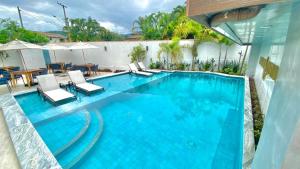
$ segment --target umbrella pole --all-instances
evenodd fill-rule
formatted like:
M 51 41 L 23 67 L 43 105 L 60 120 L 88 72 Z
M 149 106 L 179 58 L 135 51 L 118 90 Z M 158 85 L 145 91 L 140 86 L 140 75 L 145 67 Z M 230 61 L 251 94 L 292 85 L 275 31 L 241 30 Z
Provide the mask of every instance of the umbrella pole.
M 55 63 L 57 63 L 55 50 L 53 50 L 55 59 Z
M 26 64 L 23 56 L 21 50 L 18 50 L 20 55 L 21 55 L 21 57 L 23 64 L 25 70 L 27 70 Z
M 82 54 L 84 62 L 86 65 L 85 54 L 83 49 L 82 48 L 82 52 L 83 56 Z

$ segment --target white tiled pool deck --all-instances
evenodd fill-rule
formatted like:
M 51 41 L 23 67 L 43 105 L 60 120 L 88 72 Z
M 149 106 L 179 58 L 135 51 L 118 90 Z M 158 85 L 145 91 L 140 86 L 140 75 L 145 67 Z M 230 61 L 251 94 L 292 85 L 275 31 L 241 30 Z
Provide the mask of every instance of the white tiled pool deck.
M 16 155 L 14 146 L 12 141 L 11 140 L 10 135 L 8 129 L 6 125 L 6 122 L 4 118 L 2 110 L 0 108 L 0 144 L 0 166 L 1 166 L 0 168 L 7 169 L 19 169 L 20 167 L 19 162 Z

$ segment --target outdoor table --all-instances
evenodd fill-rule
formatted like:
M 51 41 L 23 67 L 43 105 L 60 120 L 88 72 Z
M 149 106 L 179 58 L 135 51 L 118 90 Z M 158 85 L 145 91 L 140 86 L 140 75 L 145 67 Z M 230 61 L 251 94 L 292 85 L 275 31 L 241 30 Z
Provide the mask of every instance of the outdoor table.
M 0 67 L 0 69 L 2 69 L 8 71 L 9 71 L 13 69 L 17 67 L 13 66 L 3 66 L 5 67 Z
M 47 65 L 48 70 L 51 70 L 53 74 L 53 71 L 51 67 L 52 64 L 59 64 L 61 67 L 61 71 L 65 72 L 64 71 L 64 64 L 66 64 L 62 62 L 59 62 L 55 63 L 51 63 Z
M 15 78 L 16 75 L 24 75 L 25 77 L 26 83 L 28 87 L 31 87 L 32 83 L 33 85 L 33 80 L 32 75 L 33 73 L 37 73 L 43 71 L 40 69 L 30 69 L 26 70 L 12 71 L 10 72 L 11 78 L 12 87 L 16 87 L 17 81 Z

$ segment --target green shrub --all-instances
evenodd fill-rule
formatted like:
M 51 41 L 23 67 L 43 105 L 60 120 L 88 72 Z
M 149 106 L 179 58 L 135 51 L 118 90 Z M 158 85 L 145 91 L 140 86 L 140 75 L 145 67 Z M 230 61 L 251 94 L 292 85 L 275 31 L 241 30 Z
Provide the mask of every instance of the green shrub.
M 146 55 L 146 50 L 142 44 L 138 44 L 140 45 L 133 47 L 133 49 L 131 53 L 130 52 L 131 59 L 131 63 L 142 61 L 145 59 Z
M 210 61 L 207 60 L 207 61 L 203 63 L 203 70 L 206 71 L 210 70 L 211 66 L 212 65 Z
M 183 63 L 180 63 L 176 64 L 176 69 L 179 70 L 185 70 L 186 66 L 187 65 Z
M 252 107 L 253 119 L 254 137 L 255 141 L 255 144 L 256 148 L 259 141 L 260 137 L 264 122 L 264 116 L 261 110 L 257 93 L 255 86 L 254 80 L 251 77 L 249 80 L 250 84 L 251 98 Z
M 151 57 L 149 67 L 151 69 L 162 69 L 163 65 L 162 63 L 158 61 L 154 62 L 153 61 Z

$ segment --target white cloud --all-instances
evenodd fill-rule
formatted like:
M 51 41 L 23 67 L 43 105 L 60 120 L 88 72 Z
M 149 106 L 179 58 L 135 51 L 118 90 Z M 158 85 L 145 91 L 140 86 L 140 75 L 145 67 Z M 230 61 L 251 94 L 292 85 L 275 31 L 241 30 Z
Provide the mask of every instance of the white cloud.
M 101 24 L 100 25 L 111 31 L 119 33 L 126 33 L 130 32 L 129 30 L 124 27 L 108 21 L 97 21 Z
M 23 21 L 23 24 L 25 28 L 36 31 L 42 31 L 57 30 L 61 30 L 64 24 L 63 22 L 51 16 L 35 12 L 28 11 L 21 8 L 21 13 Z M 0 5 L 0 13 L 4 15 L 0 18 L 10 18 L 19 22 L 19 16 L 18 18 L 17 8 L 15 7 L 6 6 Z
M 144 16 L 152 12 L 165 11 L 170 11 L 178 5 L 184 4 L 185 0 L 110 0 L 106 1 L 104 0 L 63 0 L 63 3 L 69 7 L 65 10 L 68 18 L 87 18 L 89 16 L 102 22 L 101 25 L 113 31 L 124 33 L 130 32 L 132 26 L 132 22 L 140 16 Z M 28 29 L 43 31 L 52 30 L 61 30 L 64 24 L 62 8 L 56 4 L 56 0 L 0 0 L 0 18 L 10 18 L 16 21 L 19 21 L 18 14 L 16 6 L 20 6 L 23 11 L 22 12 L 24 26 Z M 47 22 L 45 23 L 36 22 L 40 20 Z M 53 18 L 53 15 L 57 16 L 58 18 Z
M 38 0 L 38 2 L 34 2 L 34 5 L 32 7 L 33 9 L 40 10 L 44 10 L 54 7 L 53 5 L 46 1 L 39 2 Z
M 136 6 L 141 9 L 146 9 L 149 5 L 149 0 L 134 0 L 134 2 L 135 6 Z

